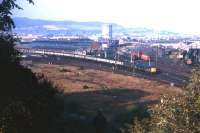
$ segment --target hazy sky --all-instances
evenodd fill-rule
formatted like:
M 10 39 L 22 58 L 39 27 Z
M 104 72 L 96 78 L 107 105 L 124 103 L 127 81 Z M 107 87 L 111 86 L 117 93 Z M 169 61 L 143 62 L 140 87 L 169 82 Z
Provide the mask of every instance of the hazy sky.
M 113 22 L 129 27 L 147 27 L 154 28 L 160 30 L 169 30 L 179 32 L 187 33 L 200 34 L 200 0 L 34 0 L 35 5 L 28 5 L 28 1 L 27 3 L 26 0 L 18 0 L 24 9 L 24 11 L 13 11 L 15 16 L 34 18 L 46 19 L 55 20 L 65 20 L 88 21 L 94 21 Z

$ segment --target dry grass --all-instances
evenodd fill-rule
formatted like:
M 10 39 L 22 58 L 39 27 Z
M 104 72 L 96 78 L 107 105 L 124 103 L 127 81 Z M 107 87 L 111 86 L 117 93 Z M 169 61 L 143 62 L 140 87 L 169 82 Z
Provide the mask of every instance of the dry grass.
M 161 83 L 156 81 L 152 81 L 136 77 L 126 76 L 109 72 L 102 71 L 77 67 L 73 66 L 48 65 L 45 64 L 38 64 L 33 66 L 32 70 L 35 72 L 44 74 L 57 85 L 64 90 L 66 96 L 66 100 L 79 103 L 86 110 L 90 113 L 95 113 L 94 111 L 102 107 L 104 111 L 108 118 L 113 116 L 115 114 L 129 110 L 131 110 L 134 105 L 140 103 L 151 103 L 157 101 L 161 95 L 174 95 L 179 94 L 182 92 L 180 88 L 172 87 L 168 84 Z
M 57 85 L 64 90 L 65 93 L 80 92 L 90 91 L 101 90 L 102 88 L 117 89 L 122 89 L 124 88 L 130 90 L 141 90 L 152 94 L 148 97 L 154 98 L 152 99 L 157 98 L 161 95 L 165 94 L 172 95 L 177 94 L 181 92 L 180 88 L 174 87 L 172 87 L 168 84 L 162 83 L 155 81 L 151 81 L 146 79 L 138 78 L 139 77 L 126 76 L 109 72 L 102 71 L 90 69 L 83 68 L 72 66 L 48 65 L 46 64 L 38 64 L 33 66 L 33 71 L 38 73 L 42 73 L 46 76 Z M 86 86 L 89 88 L 84 88 L 84 86 Z

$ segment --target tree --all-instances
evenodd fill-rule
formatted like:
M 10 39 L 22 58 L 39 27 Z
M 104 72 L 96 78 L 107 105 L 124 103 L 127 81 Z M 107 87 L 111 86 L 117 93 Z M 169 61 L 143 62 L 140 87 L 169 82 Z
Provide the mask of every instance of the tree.
M 134 123 L 132 127 L 134 129 L 135 133 L 147 132 L 156 133 L 199 133 L 200 131 L 200 122 L 199 124 L 200 118 L 200 68 L 197 68 L 193 70 L 192 74 L 191 81 L 185 89 L 185 93 L 177 96 L 163 96 L 161 99 L 160 103 L 154 106 L 150 109 L 150 113 L 151 115 L 149 121 L 148 119 L 148 124 L 143 122 L 144 121 L 135 121 L 135 125 Z
M 58 127 L 62 124 L 63 102 L 60 93 L 56 87 L 42 75 L 34 74 L 31 70 L 20 65 L 19 61 L 20 59 L 20 54 L 15 48 L 15 44 L 17 40 L 12 34 L 12 30 L 15 26 L 11 16 L 12 15 L 11 10 L 16 8 L 19 9 L 23 9 L 18 5 L 16 4 L 16 0 L 4 0 L 0 5 L 0 133 L 42 133 L 61 132 L 62 128 Z M 33 0 L 27 0 L 28 2 L 33 3 Z
M 15 29 L 15 25 L 11 17 L 12 13 L 11 10 L 16 9 L 14 8 L 21 9 L 23 8 L 16 4 L 16 0 L 3 0 L 1 4 L 0 5 L 0 62 L 5 64 L 6 63 L 19 63 L 19 59 L 20 53 L 14 48 L 15 46 L 15 44 L 18 40 L 15 38 L 13 36 L 10 32 L 11 32 L 14 27 Z M 28 2 L 33 4 L 33 1 L 31 0 L 27 0 Z
M 19 6 L 16 2 L 16 0 L 3 0 L 1 4 L 0 5 L 0 31 L 9 31 L 13 29 L 11 28 L 15 28 L 15 25 L 11 17 L 12 13 L 11 10 L 15 9 L 15 8 L 19 9 L 23 9 L 23 8 Z M 27 0 L 29 3 L 34 4 L 32 0 Z
M 6 64 L 11 63 L 18 64 L 20 60 L 20 53 L 19 51 L 15 49 L 15 44 L 17 40 L 18 39 L 13 38 L 13 36 L 8 34 L 7 35 L 3 34 L 0 34 L 0 61 L 2 64 Z

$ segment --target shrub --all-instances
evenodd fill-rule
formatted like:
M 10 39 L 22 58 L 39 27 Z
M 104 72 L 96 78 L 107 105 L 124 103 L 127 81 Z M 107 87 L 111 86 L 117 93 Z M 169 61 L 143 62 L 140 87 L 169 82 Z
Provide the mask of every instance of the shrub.
M 0 96 L 0 128 L 2 128 L 4 132 L 2 133 L 13 133 L 17 132 L 24 133 L 39 132 L 37 133 L 44 132 L 50 132 L 54 130 L 59 126 L 62 119 L 62 114 L 64 110 L 64 104 L 62 98 L 63 97 L 59 97 L 60 93 L 56 87 L 42 75 L 37 75 L 37 76 L 28 69 L 23 67 L 19 65 L 8 64 L 4 64 L 0 66 L 0 74 L 1 72 L 0 79 L 1 83 Z M 28 124 L 28 126 L 23 125 L 23 123 Z M 18 125 L 14 124 L 17 123 Z
M 90 88 L 88 85 L 84 85 L 83 88 L 84 89 L 86 90 Z
M 161 97 L 160 103 L 156 105 L 149 109 L 150 111 L 150 119 L 145 119 L 140 121 L 136 120 L 135 119 L 134 123 L 131 128 L 132 132 L 139 133 L 147 132 L 156 133 L 199 133 L 200 131 L 200 122 L 199 124 L 200 118 L 200 69 L 198 68 L 194 70 L 193 71 L 191 81 L 188 86 L 187 86 L 183 95 L 173 96 L 165 96 Z

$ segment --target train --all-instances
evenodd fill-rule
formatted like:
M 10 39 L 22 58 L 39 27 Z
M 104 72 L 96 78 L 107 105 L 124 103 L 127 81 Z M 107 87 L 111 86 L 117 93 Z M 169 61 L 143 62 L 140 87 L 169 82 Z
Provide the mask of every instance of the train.
M 61 52 L 56 51 L 55 53 L 55 51 L 39 50 L 21 50 L 22 53 L 26 52 L 34 54 L 50 55 L 61 56 L 70 57 L 75 58 L 89 60 L 99 62 L 111 64 L 124 67 L 122 66 L 133 68 L 135 70 L 141 71 L 153 74 L 157 73 L 157 68 L 149 64 L 150 63 L 142 60 L 133 61 L 135 62 L 128 65 L 125 64 L 125 62 L 121 61 L 114 60 L 102 58 L 100 58 L 88 55 L 82 54 L 76 54 L 63 52 L 59 51 Z
M 133 62 L 134 69 L 137 70 L 150 73 L 153 74 L 157 73 L 157 68 L 154 66 L 153 66 L 151 62 L 152 60 L 150 56 L 145 54 L 141 51 L 137 52 L 135 51 L 131 51 L 131 62 Z
M 152 74 L 156 74 L 158 72 L 156 67 L 148 63 L 141 60 L 139 61 L 135 61 L 134 64 L 134 68 L 137 70 L 145 72 Z

